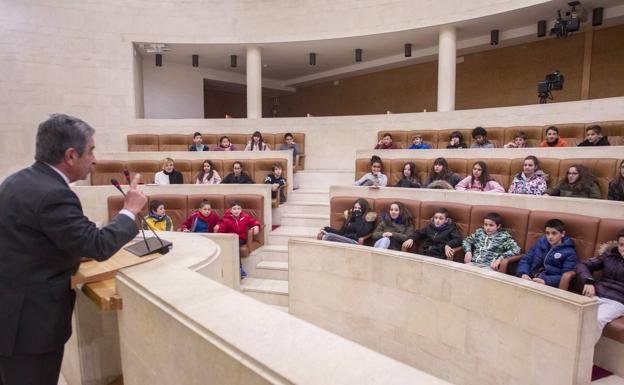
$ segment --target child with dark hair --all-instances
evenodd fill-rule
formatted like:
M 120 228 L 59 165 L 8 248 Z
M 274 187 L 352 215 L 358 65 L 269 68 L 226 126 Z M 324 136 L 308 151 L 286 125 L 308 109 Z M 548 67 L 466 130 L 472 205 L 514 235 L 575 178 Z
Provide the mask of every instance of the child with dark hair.
M 149 214 L 145 217 L 145 221 L 143 224 L 143 230 L 151 229 L 155 231 L 173 231 L 173 224 L 171 219 L 166 213 L 164 203 L 158 200 L 152 200 L 149 204 Z
M 228 233 L 237 234 L 239 239 L 239 245 L 245 245 L 247 242 L 247 232 L 251 227 L 253 230 L 253 234 L 256 235 L 259 233 L 261 224 L 259 221 L 243 211 L 240 201 L 234 200 L 229 203 L 229 208 L 225 213 L 217 231 L 220 233 Z M 247 275 L 243 268 L 241 262 L 240 269 L 241 278 L 243 278 Z
M 576 264 L 577 258 L 574 242 L 570 237 L 566 236 L 565 227 L 564 223 L 558 219 L 551 219 L 546 222 L 544 226 L 544 234 L 528 251 L 522 258 L 519 263 L 516 275 L 521 278 L 554 287 L 558 287 L 562 276 L 566 272 L 574 270 Z
M 195 184 L 221 184 L 221 178 L 216 169 L 215 171 L 214 165 L 211 160 L 205 160 L 202 164 L 202 169 L 197 175 Z
M 472 234 L 462 241 L 462 246 L 465 253 L 464 262 L 471 263 L 480 267 L 489 267 L 494 270 L 498 270 L 500 263 L 503 259 L 520 254 L 520 248 L 509 232 L 502 227 L 502 217 L 497 213 L 493 212 L 487 214 L 484 219 L 483 227 L 478 229 Z
M 472 171 L 472 175 L 468 176 L 459 182 L 455 187 L 456 190 L 463 191 L 495 192 L 505 192 L 504 188 L 490 176 L 486 163 L 482 161 L 478 161 L 473 164 Z
M 208 145 L 204 145 L 202 142 L 202 134 L 196 131 L 193 135 L 193 144 L 189 147 L 189 151 L 208 151 L 209 149 Z
M 526 142 L 527 138 L 527 134 L 522 131 L 520 131 L 515 134 L 513 141 L 508 143 L 504 145 L 504 148 L 525 148 L 529 147 Z
M 453 131 L 450 135 L 449 139 L 449 143 L 446 148 L 449 149 L 467 148 L 467 146 L 463 139 L 463 134 L 459 131 Z
M 402 202 L 393 202 L 390 206 L 388 212 L 384 213 L 378 225 L 374 231 L 372 236 L 375 248 L 379 248 L 395 250 L 401 250 L 402 245 L 412 234 L 414 230 L 413 225 L 413 217 L 411 213 Z
M 345 222 L 341 228 L 337 229 L 327 226 L 321 229 L 316 239 L 320 239 L 335 242 L 358 244 L 359 239 L 368 235 L 373 231 L 376 216 L 376 212 L 371 212 L 368 202 L 364 198 L 359 198 L 354 203 L 352 209 L 344 211 Z
M 272 164 L 272 171 L 265 179 L 265 184 L 271 184 L 271 193 L 273 199 L 277 197 L 278 189 L 280 196 L 280 203 L 286 202 L 286 200 L 283 189 L 280 189 L 280 187 L 285 186 L 287 183 L 286 179 L 282 175 L 282 166 L 278 164 Z
M 458 230 L 456 225 L 449 216 L 448 210 L 444 208 L 436 208 L 434 214 L 429 223 L 424 227 L 415 231 L 411 237 L 402 244 L 402 251 L 407 251 L 420 239 L 424 239 L 422 250 L 422 254 L 433 257 L 443 259 L 452 260 L 455 252 L 454 248 L 456 248 L 462 245 L 462 237 Z
M 402 177 L 394 187 L 415 188 L 419 188 L 421 187 L 418 179 L 416 166 L 414 162 L 408 162 L 403 165 Z
M 295 143 L 294 137 L 292 133 L 286 133 L 283 138 L 285 143 L 281 145 L 280 144 L 279 150 L 291 150 L 293 154 L 293 160 L 295 159 L 296 155 L 297 155 L 301 153 L 300 145 L 297 143 Z
M 243 167 L 241 161 L 235 161 L 233 165 L 232 173 L 230 173 L 222 180 L 221 184 L 254 184 L 253 180 L 243 171 Z
M 496 146 L 491 142 L 487 138 L 487 131 L 483 127 L 477 126 L 479 127 L 474 128 L 471 133 L 472 137 L 475 141 L 471 144 L 470 148 L 495 148 Z
M 219 225 L 218 224 L 220 220 L 219 215 L 211 209 L 211 205 L 209 201 L 204 198 L 200 203 L 198 210 L 188 217 L 183 223 L 181 228 L 183 232 L 190 232 L 207 233 L 218 232 Z
M 214 148 L 213 151 L 237 151 L 237 149 L 234 144 L 232 144 L 228 136 L 221 136 L 219 139 L 219 145 Z
M 252 138 L 251 139 L 247 144 L 244 150 L 247 151 L 270 151 L 270 149 L 268 145 L 264 142 L 261 134 L 258 130 L 252 134 Z
M 597 125 L 591 125 L 586 128 L 586 139 L 582 142 L 577 145 L 580 146 L 610 146 L 607 136 L 602 136 L 602 130 L 601 126 Z
M 371 172 L 367 173 L 354 183 L 357 186 L 369 186 L 382 187 L 387 186 L 388 181 L 387 176 L 382 173 L 383 169 L 383 164 L 381 158 L 378 156 L 374 155 L 371 157 L 370 164 Z
M 559 129 L 555 126 L 550 126 L 546 131 L 545 135 L 545 139 L 540 145 L 540 147 L 567 147 L 568 143 L 563 139 L 559 137 Z
M 612 181 L 609 182 L 608 189 L 608 199 L 618 201 L 624 201 L 624 160 L 622 160 L 619 165 L 617 177 Z
M 449 169 L 448 161 L 443 157 L 439 157 L 434 160 L 433 164 L 429 173 L 425 179 L 424 186 L 427 188 L 432 188 L 431 184 L 437 181 L 442 181 L 446 182 L 453 188 L 459 183 L 461 179 L 459 176 Z
M 570 166 L 566 175 L 555 187 L 547 189 L 544 195 L 581 198 L 586 198 L 601 199 L 601 195 L 600 188 L 596 181 L 595 177 L 591 175 L 585 166 L 578 164 Z
M 430 149 L 431 147 L 427 144 L 425 143 L 421 134 L 417 134 L 413 136 L 412 141 L 412 145 L 407 149 Z
M 583 295 L 590 297 L 597 296 L 598 303 L 597 326 L 596 333 L 593 340 L 598 341 L 606 324 L 620 317 L 624 317 L 624 229 L 617 234 L 616 241 L 609 242 L 601 247 L 599 252 L 599 256 L 583 261 L 576 265 L 576 271 L 581 280 L 584 282 Z M 597 271 L 602 271 L 602 278 L 596 282 L 592 273 Z
M 393 142 L 392 135 L 389 133 L 384 133 L 382 138 L 375 147 L 375 149 L 400 149 L 400 147 Z
M 547 180 L 546 182 L 547 175 L 540 169 L 537 157 L 530 155 L 525 158 L 523 162 L 523 171 L 517 174 L 514 178 L 509 188 L 508 192 L 514 194 L 543 195 L 547 188 Z

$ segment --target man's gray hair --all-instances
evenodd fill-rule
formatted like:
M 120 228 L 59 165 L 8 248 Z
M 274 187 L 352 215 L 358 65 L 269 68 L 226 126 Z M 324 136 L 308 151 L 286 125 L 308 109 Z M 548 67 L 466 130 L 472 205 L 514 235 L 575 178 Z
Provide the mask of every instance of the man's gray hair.
M 36 149 L 35 160 L 54 165 L 58 164 L 63 160 L 65 152 L 68 148 L 74 148 L 81 157 L 84 154 L 89 140 L 94 134 L 95 130 L 87 123 L 77 118 L 63 114 L 52 114 L 50 118 L 40 124 L 38 128 L 36 140 Z

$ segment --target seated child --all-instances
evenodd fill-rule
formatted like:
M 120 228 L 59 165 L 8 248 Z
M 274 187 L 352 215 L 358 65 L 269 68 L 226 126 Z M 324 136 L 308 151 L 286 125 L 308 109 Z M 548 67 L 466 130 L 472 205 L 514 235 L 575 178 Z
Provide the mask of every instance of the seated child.
M 225 136 L 221 136 L 219 140 L 219 145 L 214 148 L 213 151 L 237 151 L 237 149 L 234 144 L 231 143 L 229 137 Z
M 182 223 L 182 232 L 202 232 L 207 233 L 218 232 L 220 216 L 215 211 L 211 210 L 211 203 L 205 199 L 200 202 L 199 209 L 191 215 Z
M 155 184 L 161 185 L 176 184 L 183 184 L 183 175 L 179 171 L 175 170 L 174 165 L 174 160 L 168 157 L 163 160 L 162 167 L 162 171 L 155 174 Z
M 239 245 L 244 246 L 247 242 L 247 232 L 251 227 L 253 230 L 253 234 L 256 235 L 259 233 L 261 223 L 256 219 L 252 217 L 248 214 L 242 211 L 242 207 L 240 202 L 236 200 L 229 203 L 229 209 L 225 212 L 218 229 L 218 233 L 230 233 L 237 234 L 239 239 Z M 242 262 L 241 261 L 240 268 L 241 279 L 247 275 L 242 266 Z
M 371 172 L 367 173 L 354 183 L 357 186 L 380 186 L 382 187 L 387 186 L 388 180 L 387 176 L 382 173 L 383 169 L 383 164 L 381 158 L 373 154 L 370 161 L 370 166 Z
M 505 192 L 504 188 L 490 176 L 486 162 L 478 161 L 473 164 L 472 171 L 472 175 L 468 176 L 460 181 L 455 187 L 456 190 L 463 191 L 495 192 Z
M 270 151 L 270 149 L 268 145 L 264 142 L 261 134 L 258 130 L 252 134 L 252 138 L 251 139 L 247 144 L 244 150 L 247 151 Z
M 624 160 L 622 160 L 619 165 L 617 176 L 613 180 L 609 182 L 608 189 L 608 200 L 624 201 Z
M 620 317 L 624 317 L 624 229 L 617 234 L 617 241 L 608 243 L 601 247 L 599 256 L 583 261 L 576 265 L 576 271 L 581 280 L 584 282 L 583 295 L 590 297 L 597 296 L 598 303 L 597 326 L 595 341 L 597 343 L 606 324 Z M 592 272 L 602 270 L 602 278 L 596 283 L 592 274 Z
M 446 148 L 449 149 L 467 148 L 466 144 L 463 140 L 463 134 L 459 131 L 453 131 L 450 135 L 449 143 Z
M 580 146 L 610 146 L 607 136 L 602 136 L 602 130 L 601 126 L 597 125 L 592 125 L 586 128 L 586 139 L 582 142 L 577 145 Z
M 522 258 L 519 263 L 516 275 L 521 278 L 554 287 L 558 287 L 563 273 L 574 270 L 577 260 L 577 256 L 573 240 L 565 234 L 565 225 L 560 219 L 551 219 L 545 223 L 544 230 L 545 235 L 541 236 Z
M 427 144 L 424 141 L 421 134 L 418 134 L 414 135 L 412 141 L 412 145 L 407 149 L 430 149 L 431 147 Z
M 491 142 L 487 138 L 487 131 L 482 127 L 477 127 L 473 129 L 471 134 L 473 139 L 476 141 L 471 144 L 470 148 L 495 148 L 496 146 Z
M 415 231 L 411 237 L 402 244 L 402 251 L 407 251 L 420 239 L 424 238 L 422 250 L 422 254 L 436 258 L 452 260 L 455 252 L 453 249 L 462 245 L 462 238 L 455 224 L 449 216 L 448 210 L 444 208 L 437 208 L 429 224 L 419 230 Z
M 563 139 L 559 137 L 559 129 L 555 126 L 551 126 L 546 130 L 545 137 L 545 141 L 541 142 L 540 147 L 567 147 L 568 143 Z
M 420 188 L 421 186 L 418 178 L 416 166 L 414 162 L 406 162 L 403 166 L 402 178 L 396 183 L 394 187 L 413 188 Z
M 293 153 L 293 162 L 295 159 L 296 155 L 297 155 L 301 153 L 300 145 L 294 141 L 294 137 L 292 133 L 286 133 L 284 136 L 284 144 L 280 145 L 279 150 L 291 150 Z
M 502 228 L 502 217 L 497 213 L 493 212 L 487 214 L 484 219 L 483 227 L 478 229 L 472 234 L 467 237 L 462 243 L 465 254 L 464 263 L 471 263 L 480 267 L 489 267 L 497 271 L 502 259 L 520 254 L 520 248 L 508 231 Z
M 230 173 L 222 180 L 221 184 L 252 184 L 254 183 L 250 176 L 243 171 L 242 163 L 239 161 L 235 161 L 233 165 L 232 173 Z
M 189 147 L 189 151 L 206 151 L 210 150 L 208 146 L 203 144 L 202 141 L 202 137 L 201 133 L 197 132 L 196 131 L 193 135 L 193 144 Z
M 531 146 L 528 146 L 526 141 L 527 137 L 526 133 L 522 131 L 518 131 L 520 132 L 517 132 L 512 142 L 510 142 L 504 145 L 504 148 L 526 148 Z
M 413 233 L 413 216 L 403 203 L 399 202 L 393 202 L 390 206 L 388 212 L 383 215 L 372 236 L 375 248 L 379 248 L 395 250 L 401 250 L 402 245 Z
M 376 217 L 376 212 L 370 212 L 369 204 L 366 199 L 360 198 L 355 201 L 351 210 L 344 210 L 345 222 L 340 229 L 335 229 L 328 226 L 322 228 L 316 238 L 319 239 L 335 242 L 358 244 L 360 238 L 364 237 L 372 232 Z
M 280 186 L 285 186 L 287 183 L 286 179 L 282 175 L 282 171 L 283 173 L 282 167 L 278 164 L 274 164 L 272 167 L 272 172 L 265 179 L 265 184 L 271 184 L 271 193 L 273 199 L 277 197 L 277 192 Z M 279 199 L 280 203 L 284 203 L 286 200 L 284 193 L 284 189 L 280 189 L 280 195 Z
M 393 142 L 392 135 L 389 133 L 384 133 L 382 138 L 375 147 L 374 149 L 400 149 L 400 146 L 399 146 Z
M 166 213 L 165 207 L 162 201 L 156 200 L 152 200 L 149 204 L 149 214 L 145 217 L 145 221 L 143 224 L 143 229 L 148 231 L 148 227 L 155 231 L 173 231 L 173 224 L 171 219 Z

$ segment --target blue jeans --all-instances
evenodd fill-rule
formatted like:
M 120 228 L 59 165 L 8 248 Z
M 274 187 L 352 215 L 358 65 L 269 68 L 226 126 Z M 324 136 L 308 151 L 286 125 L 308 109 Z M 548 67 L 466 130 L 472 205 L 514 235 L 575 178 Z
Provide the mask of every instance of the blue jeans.
M 376 241 L 374 245 L 375 248 L 379 248 L 388 249 L 391 243 L 391 241 L 389 237 L 383 237 Z
M 323 236 L 323 240 L 327 241 L 344 243 L 353 244 L 358 244 L 358 242 L 350 238 L 340 235 L 332 233 L 327 233 Z

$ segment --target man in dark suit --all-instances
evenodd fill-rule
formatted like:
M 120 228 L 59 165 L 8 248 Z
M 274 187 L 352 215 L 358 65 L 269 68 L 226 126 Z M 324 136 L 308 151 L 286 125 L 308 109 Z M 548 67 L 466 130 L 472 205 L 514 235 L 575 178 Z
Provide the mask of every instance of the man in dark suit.
M 133 181 L 124 203 L 124 207 L 108 226 L 99 229 L 84 216 L 79 199 L 71 190 L 68 183 L 86 178 L 95 162 L 94 149 L 94 129 L 79 119 L 64 115 L 54 115 L 39 125 L 36 142 L 36 163 L 10 176 L 0 185 L 0 385 L 57 385 L 64 346 L 71 333 L 71 320 L 76 293 L 70 288 L 70 276 L 77 270 L 82 257 L 89 257 L 100 261 L 108 259 L 139 232 L 133 220 L 147 200 L 145 195 L 136 188 L 137 178 Z

